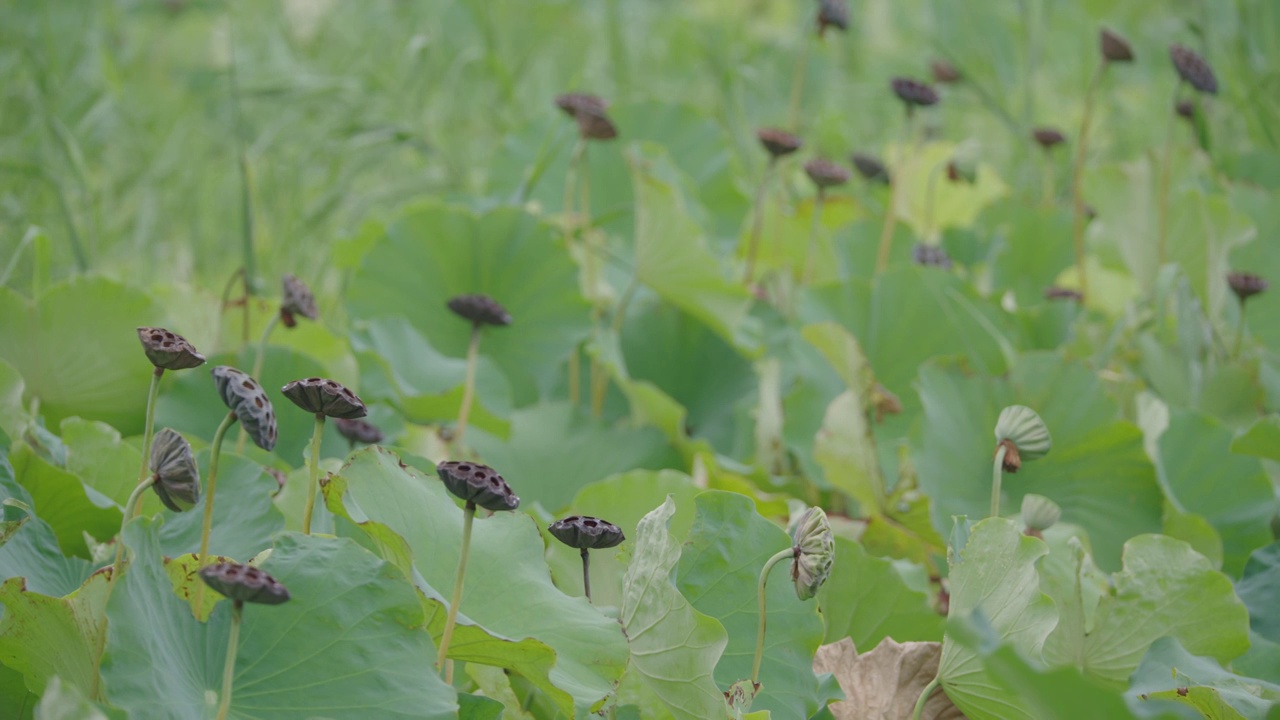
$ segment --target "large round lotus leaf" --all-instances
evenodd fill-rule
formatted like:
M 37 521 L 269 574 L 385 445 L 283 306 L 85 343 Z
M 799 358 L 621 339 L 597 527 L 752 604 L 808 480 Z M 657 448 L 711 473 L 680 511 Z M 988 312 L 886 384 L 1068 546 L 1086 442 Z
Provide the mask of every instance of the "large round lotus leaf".
M 147 390 L 153 368 L 138 343 L 136 327 L 160 316 L 152 300 L 140 291 L 104 278 L 75 278 L 52 286 L 32 302 L 7 289 L 0 289 L 0 356 L 18 370 L 25 382 L 27 399 L 38 398 L 40 411 L 49 425 L 55 425 L 64 417 L 75 416 L 108 422 L 127 435 L 141 432 L 144 419 Z
M 472 325 L 448 310 L 446 303 L 452 296 L 482 292 L 498 300 L 513 315 L 511 326 L 484 328 L 479 353 L 494 360 L 509 378 L 518 405 L 536 401 L 542 390 L 554 383 L 571 348 L 588 334 L 590 310 L 578 291 L 577 269 L 557 240 L 558 233 L 529 214 L 514 208 L 500 208 L 481 214 L 435 202 L 414 207 L 389 227 L 386 234 L 368 254 L 347 290 L 348 306 L 353 317 L 368 319 L 403 315 L 443 353 L 456 357 L 465 356 Z

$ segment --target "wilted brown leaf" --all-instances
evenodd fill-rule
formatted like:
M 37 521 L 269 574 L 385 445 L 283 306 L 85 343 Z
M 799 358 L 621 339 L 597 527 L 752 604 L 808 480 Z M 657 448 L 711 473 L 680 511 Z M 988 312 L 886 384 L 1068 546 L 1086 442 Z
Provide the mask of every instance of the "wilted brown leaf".
M 900 644 L 887 637 L 872 651 L 859 656 L 849 637 L 838 642 L 820 647 L 814 659 L 814 672 L 834 674 L 846 696 L 845 700 L 831 704 L 830 708 L 837 720 L 909 720 L 919 695 L 936 674 L 942 645 L 936 642 L 911 642 Z M 962 720 L 966 717 L 951 702 L 942 690 L 937 689 L 924 707 L 923 720 Z

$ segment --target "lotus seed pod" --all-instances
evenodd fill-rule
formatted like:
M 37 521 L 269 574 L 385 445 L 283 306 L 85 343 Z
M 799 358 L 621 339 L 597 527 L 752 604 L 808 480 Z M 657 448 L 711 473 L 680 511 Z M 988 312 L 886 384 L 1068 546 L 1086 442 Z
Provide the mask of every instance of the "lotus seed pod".
M 550 533 L 563 543 L 573 548 L 583 550 L 612 548 L 626 540 L 622 530 L 612 523 L 591 516 L 571 516 L 552 523 L 549 527 Z
M 340 434 L 350 442 L 371 445 L 380 443 L 384 438 L 383 434 L 377 426 L 362 419 L 353 419 L 339 418 L 334 422 Z
M 860 176 L 869 181 L 884 184 L 890 184 L 890 175 L 888 170 L 879 159 L 867 154 L 856 152 L 851 155 L 851 162 Z
M 465 501 L 494 512 L 515 510 L 519 505 L 519 498 L 513 492 L 503 477 L 493 469 L 483 464 L 459 461 L 448 461 L 437 464 L 437 474 L 450 492 Z
M 468 294 L 454 297 L 447 301 L 447 307 L 457 315 L 477 325 L 506 326 L 512 324 L 512 317 L 502 305 L 488 295 L 480 294 Z
M 823 36 L 827 27 L 832 27 L 845 32 L 849 25 L 849 8 L 846 0 L 820 0 L 817 20 L 819 37 Z
M 1209 64 L 1198 54 L 1183 46 L 1175 44 L 1170 47 L 1170 58 L 1181 79 L 1189 84 L 1197 91 L 1207 94 L 1216 94 L 1218 89 L 1217 80 Z
M 898 77 L 891 80 L 891 87 L 893 91 L 909 108 L 913 106 L 931 106 L 939 103 L 939 97 L 936 91 L 928 85 L 911 79 Z
M 286 327 L 291 328 L 296 326 L 296 315 L 300 315 L 311 320 L 317 319 L 318 315 L 314 297 L 310 289 L 300 280 L 292 274 L 288 274 L 283 277 L 283 292 L 280 313 L 281 320 Z
M 233 601 L 272 605 L 284 603 L 290 599 L 289 591 L 271 575 L 255 567 L 231 562 L 224 562 L 204 567 L 199 572 L 201 579 L 214 590 Z
M 937 267 L 949 270 L 952 266 L 952 261 L 944 249 L 940 246 L 918 243 L 913 246 L 912 254 L 913 260 L 917 265 Z
M 935 82 L 941 84 L 954 84 L 960 82 L 962 79 L 960 72 L 948 61 L 941 59 L 936 59 L 931 64 L 931 73 Z
M 1061 514 L 1060 506 L 1048 498 L 1040 495 L 1028 494 L 1022 499 L 1021 516 L 1025 525 L 1030 529 L 1039 533 L 1050 528 L 1060 520 Z
M 794 552 L 792 567 L 792 578 L 798 598 L 802 600 L 807 600 L 813 597 L 828 578 L 833 564 L 835 551 L 834 538 L 825 512 L 820 507 L 810 507 L 797 521 L 792 535 Z
M 586 93 L 566 93 L 555 97 L 555 104 L 568 116 L 576 119 L 579 114 L 583 112 L 602 114 L 607 110 L 608 103 L 598 96 Z
M 757 137 L 768 153 L 775 159 L 795 152 L 803 145 L 801 138 L 779 129 L 767 128 L 757 131 Z
M 1242 303 L 1251 297 L 1266 291 L 1269 285 L 1268 281 L 1257 275 L 1241 272 L 1232 272 L 1227 275 L 1227 282 L 1232 291 Z
M 255 444 L 264 450 L 270 451 L 274 448 L 277 438 L 277 425 L 272 405 L 262 388 L 253 378 L 239 370 L 229 366 L 216 366 L 211 371 L 218 393 L 228 408 L 236 414 L 237 418 Z
M 1067 300 L 1082 303 L 1084 299 L 1082 293 L 1078 290 L 1056 286 L 1050 286 L 1043 291 L 1044 298 L 1050 300 Z
M 1052 128 L 1038 128 L 1033 131 L 1032 136 L 1036 143 L 1047 150 L 1065 142 L 1066 139 L 1064 133 Z
M 147 358 L 155 367 L 167 370 L 180 370 L 196 367 L 206 362 L 205 356 L 199 352 L 184 338 L 163 328 L 147 327 L 137 327 L 137 333 Z
M 617 136 L 616 128 L 606 114 L 608 103 L 598 96 L 582 93 L 567 93 L 556 97 L 556 105 L 577 122 L 580 134 L 584 139 L 607 140 Z
M 1106 62 L 1131 62 L 1134 58 L 1131 46 L 1122 36 L 1103 27 L 1099 38 L 1101 54 Z
M 1191 100 L 1180 100 L 1175 103 L 1175 113 L 1180 117 L 1189 121 L 1194 121 L 1196 112 L 1196 104 Z
M 617 137 L 617 128 L 608 116 L 602 113 L 581 112 L 576 116 L 580 137 L 590 140 L 609 140 Z
M 280 392 L 305 411 L 334 418 L 353 419 L 367 416 L 367 407 L 351 390 L 332 380 L 313 377 L 291 382 L 284 386 Z
M 182 512 L 189 509 L 198 502 L 201 488 L 198 469 L 189 443 L 183 436 L 171 429 L 165 428 L 154 435 L 149 467 L 155 478 L 152 487 L 164 505 L 174 512 Z
M 843 185 L 848 182 L 850 175 L 849 171 L 833 162 L 823 158 L 814 158 L 806 163 L 804 167 L 806 173 L 815 185 L 821 189 Z
M 1003 466 L 1007 472 L 1016 473 L 1020 468 L 1023 460 L 1030 461 L 1044 457 L 1051 449 L 1052 442 L 1048 428 L 1038 414 L 1030 408 L 1019 405 L 1006 407 L 1001 413 L 996 424 L 997 453 L 1001 446 L 1007 448 Z

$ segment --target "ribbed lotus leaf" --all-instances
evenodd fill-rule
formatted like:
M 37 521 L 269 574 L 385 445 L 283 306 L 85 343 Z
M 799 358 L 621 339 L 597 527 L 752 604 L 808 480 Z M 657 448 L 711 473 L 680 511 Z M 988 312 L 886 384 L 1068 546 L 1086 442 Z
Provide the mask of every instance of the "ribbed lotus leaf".
M 1253 296 L 1266 291 L 1269 285 L 1268 281 L 1258 275 L 1241 272 L 1234 272 L 1227 275 L 1227 281 L 1231 290 L 1238 298 L 1242 302 Z
M 183 436 L 171 429 L 165 428 L 155 434 L 151 450 L 149 467 L 155 478 L 152 487 L 164 505 L 175 513 L 188 510 L 198 502 L 201 488 L 198 469 L 189 443 Z
M 149 327 L 137 327 L 137 333 L 147 358 L 155 367 L 167 370 L 180 370 L 196 367 L 206 362 L 205 356 L 199 352 L 184 338 L 163 328 Z
M 622 530 L 612 523 L 591 516 L 571 516 L 552 523 L 549 527 L 550 533 L 563 543 L 571 547 L 582 550 L 611 548 L 626 540 Z
M 1066 138 L 1064 134 L 1058 130 L 1053 128 L 1038 128 L 1033 130 L 1032 137 L 1042 148 L 1047 149 L 1054 147 L 1065 142 Z
M 293 381 L 283 386 L 281 392 L 302 409 L 313 414 L 322 414 L 329 417 L 351 419 L 367 416 L 367 407 L 354 392 L 333 380 L 312 377 Z
M 482 464 L 462 461 L 447 461 L 437 464 L 437 474 L 450 492 L 461 499 L 493 512 L 515 510 L 519 505 L 519 497 L 515 495 L 503 477 L 490 467 Z
M 889 184 L 890 176 L 887 168 L 879 159 L 867 154 L 856 152 L 851 155 L 851 162 L 861 177 L 869 181 L 885 184 Z
M 255 567 L 231 562 L 225 562 L 204 567 L 199 572 L 201 579 L 214 590 L 233 601 L 272 605 L 284 603 L 290 599 L 289 591 L 271 575 Z
M 217 366 L 211 370 L 218 393 L 229 409 L 235 412 L 239 421 L 255 444 L 267 451 L 273 450 L 277 440 L 277 425 L 272 405 L 262 387 L 250 376 L 235 368 L 228 366 Z
M 281 320 L 287 328 L 292 328 L 296 326 L 296 314 L 312 320 L 317 319 L 318 314 L 314 297 L 308 286 L 295 276 L 287 273 L 283 278 L 283 292 L 280 313 Z
M 1005 461 L 1005 469 L 1010 472 L 1017 472 L 1022 461 L 1036 460 L 1047 455 L 1051 448 L 1052 442 L 1049 430 L 1038 414 L 1027 406 L 1016 405 L 1005 408 L 1000 415 L 994 430 L 998 445 L 1013 445 L 1007 451 Z
M 1218 90 L 1217 80 L 1210 65 L 1198 54 L 1183 46 L 1174 44 L 1170 48 L 1170 57 L 1173 64 L 1180 77 L 1198 91 L 1207 94 L 1216 94 Z
M 1100 31 L 1100 50 L 1106 62 L 1131 62 L 1134 58 L 1132 49 L 1128 41 L 1116 33 L 1105 28 Z
M 891 80 L 891 87 L 894 93 L 905 103 L 909 106 L 931 106 L 937 104 L 940 98 L 935 90 L 928 85 L 911 79 L 898 77 Z
M 794 551 L 794 557 L 792 565 L 792 579 L 798 597 L 802 600 L 807 600 L 813 597 L 828 578 L 834 561 L 835 548 L 834 537 L 825 512 L 820 508 L 815 506 L 806 510 L 797 521 L 792 535 Z
M 931 64 L 931 73 L 935 82 L 942 84 L 954 84 L 959 82 L 963 79 L 960 73 L 952 63 L 942 59 L 936 59 Z
M 354 419 L 338 418 L 335 422 L 337 429 L 341 435 L 349 441 L 369 445 L 381 443 L 384 438 L 383 434 L 377 426 L 362 419 Z
M 1021 516 L 1025 525 L 1034 531 L 1041 532 L 1054 526 L 1061 519 L 1061 509 L 1058 504 L 1046 497 L 1034 494 L 1026 494 L 1022 500 Z
M 757 131 L 757 137 L 768 153 L 775 158 L 781 157 L 795 152 L 802 147 L 803 143 L 801 139 L 795 135 L 779 129 L 766 128 Z
M 822 189 L 843 185 L 848 182 L 850 175 L 849 171 L 843 167 L 825 158 L 815 158 L 805 163 L 804 170 L 813 183 Z
M 512 324 L 512 317 L 504 307 L 490 296 L 483 294 L 467 294 L 453 297 L 447 301 L 447 307 L 457 315 L 476 324 L 499 326 L 506 326 Z

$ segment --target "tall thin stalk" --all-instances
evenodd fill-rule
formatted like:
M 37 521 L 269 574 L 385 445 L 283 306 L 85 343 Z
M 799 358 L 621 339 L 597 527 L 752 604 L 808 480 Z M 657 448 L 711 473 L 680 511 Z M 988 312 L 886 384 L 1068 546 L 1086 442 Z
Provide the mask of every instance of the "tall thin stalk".
M 235 664 L 242 617 L 243 601 L 235 600 L 233 606 L 231 625 L 224 668 L 217 720 L 226 720 L 231 702 Z
M 573 148 L 566 173 L 564 197 L 561 210 L 564 215 L 566 247 L 572 244 L 577 225 L 577 221 L 574 208 L 576 196 L 576 184 L 580 166 L 585 153 L 587 141 L 585 137 L 579 136 Z M 580 401 L 580 380 L 581 366 L 578 346 L 574 346 L 571 350 L 568 366 L 568 393 L 571 406 L 576 407 Z
M 989 517 L 999 517 L 999 513 L 1001 501 L 1001 488 L 1004 462 L 1008 449 L 1007 444 L 1001 443 L 998 448 L 994 458 L 991 506 Z
M 813 210 L 802 278 L 802 284 L 807 286 L 811 283 L 814 270 L 813 264 L 816 253 L 817 241 L 821 226 L 821 217 L 825 199 L 825 188 L 819 186 L 815 200 Z
M 217 429 L 212 442 L 202 527 L 198 563 L 202 568 L 208 557 L 209 536 L 211 531 L 217 478 L 221 448 L 226 432 L 237 419 L 236 412 L 229 412 Z M 203 608 L 204 591 L 205 585 L 201 582 L 197 587 L 196 608 Z
M 904 139 L 899 149 L 897 166 L 893 170 L 890 176 L 890 195 L 883 222 L 878 251 L 876 269 L 877 274 L 883 273 L 887 268 L 890 256 L 890 249 L 896 221 L 896 213 L 905 174 L 905 168 L 908 156 L 908 146 L 912 143 L 914 111 L 908 106 L 906 120 L 904 124 Z
M 318 484 L 320 448 L 327 416 L 322 412 L 316 412 L 315 417 L 309 464 L 309 473 L 308 492 L 304 511 L 303 524 L 303 532 L 307 535 L 311 534 L 311 526 Z
M 438 649 L 437 667 L 445 672 L 445 679 L 447 683 L 452 683 L 452 668 L 446 665 L 447 655 L 456 623 L 458 611 L 462 596 L 462 592 L 468 558 L 473 522 L 477 506 L 473 501 L 467 501 L 464 508 L 463 534 L 460 550 L 460 557 L 455 578 L 455 583 L 449 607 L 445 626 Z
M 914 707 L 912 715 L 912 720 L 921 720 L 922 716 L 923 710 L 929 698 L 940 685 L 940 678 L 935 676 L 926 686 L 922 691 Z
M 149 388 L 146 410 L 141 466 L 138 477 L 138 483 L 140 487 L 149 474 L 149 462 L 153 437 L 153 432 L 155 409 L 160 381 L 165 371 L 163 367 L 155 367 L 152 376 Z M 127 506 L 125 520 L 134 516 Z
M 1170 110 L 1158 186 L 1157 229 L 1157 249 L 1158 267 L 1163 267 L 1167 260 L 1167 242 L 1170 186 L 1172 157 L 1177 118 L 1176 114 Z M 1173 107 L 1178 103 L 1184 82 L 1180 79 L 1175 89 Z
M 587 600 L 591 602 L 590 580 L 589 567 L 589 551 L 586 547 L 580 550 L 583 567 L 583 575 L 584 593 Z
M 764 215 L 764 207 L 768 185 L 777 162 L 777 156 L 771 156 L 759 183 L 753 203 L 753 219 L 748 244 L 744 284 L 750 285 L 754 277 L 760 241 L 762 235 Z
M 781 561 L 795 557 L 797 550 L 793 547 L 788 547 L 772 556 L 767 560 L 760 574 L 758 582 L 758 601 L 759 615 L 757 639 L 757 644 L 752 668 L 751 679 L 753 686 L 758 685 L 759 673 L 762 662 L 766 632 L 766 586 L 769 574 L 775 565 Z
M 802 46 L 797 56 L 796 63 L 794 67 L 791 85 L 791 91 L 788 108 L 788 128 L 794 132 L 799 130 L 800 111 L 807 70 L 809 55 L 811 51 L 811 44 L 807 33 L 802 33 L 801 38 Z
M 1088 287 L 1084 239 L 1085 216 L 1086 212 L 1082 189 L 1082 179 L 1088 138 L 1096 93 L 1106 69 L 1109 64 L 1104 56 L 1092 76 L 1085 95 L 1083 112 L 1072 169 L 1073 235 L 1073 244 L 1081 294 L 1088 299 Z
M 467 426 L 472 405 L 474 401 L 476 367 L 478 360 L 478 349 L 481 331 L 480 323 L 473 323 L 472 329 L 468 346 L 466 370 L 464 385 L 464 393 L 459 413 L 454 439 L 456 446 L 461 447 Z
M 242 237 L 244 308 L 243 344 L 248 346 L 249 340 L 250 299 L 254 291 L 253 284 L 256 277 L 256 256 L 254 248 L 255 231 L 252 198 L 251 172 L 243 136 L 244 125 L 241 107 L 235 46 L 234 25 L 228 3 L 227 25 L 229 30 L 228 44 L 229 52 L 228 74 L 230 101 L 233 114 L 233 134 L 235 143 L 242 204 Z

